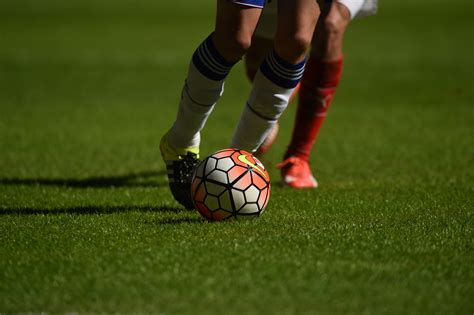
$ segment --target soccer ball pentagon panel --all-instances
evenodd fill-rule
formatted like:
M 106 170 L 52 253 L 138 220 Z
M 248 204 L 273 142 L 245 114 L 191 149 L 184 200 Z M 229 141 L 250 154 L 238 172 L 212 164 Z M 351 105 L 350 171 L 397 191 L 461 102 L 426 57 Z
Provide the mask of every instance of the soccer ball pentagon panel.
M 193 176 L 191 189 L 191 193 L 195 207 L 200 213 L 204 217 L 210 221 L 218 221 L 233 218 L 241 219 L 251 217 L 256 217 L 262 214 L 268 202 L 270 194 L 270 178 L 262 163 L 250 153 L 246 151 L 237 149 L 223 149 L 209 156 L 199 163 Z

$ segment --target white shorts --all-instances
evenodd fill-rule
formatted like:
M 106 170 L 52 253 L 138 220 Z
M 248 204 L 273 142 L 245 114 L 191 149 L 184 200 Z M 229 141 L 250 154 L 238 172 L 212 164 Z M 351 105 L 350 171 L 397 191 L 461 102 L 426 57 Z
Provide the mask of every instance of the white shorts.
M 261 16 L 256 30 L 255 35 L 260 37 L 272 39 L 274 36 L 276 31 L 277 7 L 277 0 L 275 0 L 266 4 L 264 8 Z M 351 15 L 351 19 L 366 16 L 373 15 L 376 13 L 378 5 L 377 0 L 333 0 L 340 3 L 347 7 Z

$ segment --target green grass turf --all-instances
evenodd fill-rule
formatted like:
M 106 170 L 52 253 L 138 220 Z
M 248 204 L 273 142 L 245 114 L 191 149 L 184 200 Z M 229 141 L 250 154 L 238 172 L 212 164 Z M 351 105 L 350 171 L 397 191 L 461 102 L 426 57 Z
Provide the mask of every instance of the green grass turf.
M 213 27 L 214 1 L 102 1 L 2 0 L 0 8 L 0 312 L 85 312 L 222 314 L 381 313 L 446 313 L 469 314 L 474 311 L 473 199 L 474 51 L 472 36 L 473 2 L 469 0 L 450 1 L 382 1 L 378 17 L 355 21 L 347 33 L 345 76 L 311 160 L 321 187 L 316 190 L 297 191 L 282 187 L 274 164 L 279 162 L 290 136 L 295 108 L 292 104 L 282 119 L 279 140 L 264 160 L 273 180 L 273 191 L 267 211 L 260 219 L 246 222 L 205 223 L 196 212 L 182 210 L 170 195 L 158 150 L 159 139 L 174 119 L 180 91 L 191 52 Z M 203 133 L 202 154 L 206 155 L 226 146 L 249 88 L 240 65 L 232 71 L 225 94 Z

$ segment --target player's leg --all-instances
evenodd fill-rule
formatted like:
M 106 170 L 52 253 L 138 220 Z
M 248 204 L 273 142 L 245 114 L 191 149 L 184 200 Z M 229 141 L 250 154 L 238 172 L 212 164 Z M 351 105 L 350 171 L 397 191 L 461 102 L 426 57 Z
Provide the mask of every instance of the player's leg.
M 322 13 L 318 22 L 312 46 L 313 46 L 301 84 L 299 96 L 297 113 L 291 141 L 284 158 L 284 162 L 280 164 L 284 183 L 295 188 L 307 188 L 316 187 L 317 183 L 312 174 L 309 165 L 309 159 L 310 153 L 335 93 L 342 73 L 343 57 L 342 49 L 344 32 L 351 18 L 351 14 L 348 7 L 338 2 L 322 4 Z
M 245 107 L 232 140 L 232 146 L 241 148 L 254 152 L 268 135 L 288 103 L 289 98 L 302 76 L 304 69 L 306 52 L 310 44 L 319 10 L 314 0 L 278 0 L 278 25 L 275 38 L 274 49 L 269 53 L 260 67 L 254 79 L 251 94 Z
M 320 10 L 318 6 L 314 0 L 278 0 L 278 18 L 277 29 L 275 37 L 275 53 L 285 61 L 292 64 L 296 64 L 306 59 L 306 54 L 309 49 Z
M 245 66 L 247 78 L 252 82 L 260 66 L 269 52 L 273 49 L 274 43 L 272 38 L 263 37 L 258 34 L 258 30 L 261 26 L 261 22 L 257 28 L 257 34 L 254 35 L 251 46 L 246 53 L 245 58 Z M 278 134 L 279 126 L 278 122 L 277 122 L 262 143 L 254 153 L 256 156 L 260 156 L 266 153 L 271 147 L 276 139 Z M 274 17 L 275 18 L 274 23 L 276 29 L 276 13 Z M 294 94 L 298 88 L 299 84 L 295 89 Z M 263 14 L 265 14 L 266 7 Z
M 240 59 L 250 45 L 252 35 L 258 21 L 261 9 L 237 4 L 224 0 L 218 0 L 217 5 L 216 23 L 214 32 L 197 48 L 192 57 L 182 95 L 177 118 L 169 134 L 170 143 L 179 148 L 198 147 L 200 140 L 200 131 L 203 127 L 206 120 L 223 91 L 225 78 L 234 64 Z
M 261 13 L 261 8 L 242 5 L 225 0 L 217 0 L 217 7 L 215 31 L 201 43 L 192 56 L 182 93 L 177 116 L 175 121 L 169 132 L 163 136 L 160 145 L 162 156 L 167 166 L 170 188 L 176 200 L 188 208 L 193 207 L 189 189 L 192 171 L 198 160 L 200 137 L 200 132 L 223 91 L 225 79 L 232 67 L 242 56 L 250 45 L 251 38 Z M 257 1 L 248 1 L 253 4 Z
M 260 66 L 268 54 L 274 47 L 274 39 L 277 27 L 277 4 L 278 0 L 267 2 L 262 12 L 256 29 L 253 36 L 251 45 L 247 51 L 244 59 L 247 77 L 252 82 Z
M 245 59 L 244 60 L 247 78 L 252 82 L 260 66 L 268 54 L 274 47 L 274 42 L 273 40 L 276 32 L 277 22 L 277 1 L 273 1 L 268 3 L 267 3 L 262 13 L 256 30 L 252 39 L 252 43 L 245 55 Z M 279 127 L 278 123 L 276 123 L 266 138 L 254 154 L 260 156 L 267 152 L 275 141 L 278 134 Z
M 263 37 L 256 35 L 252 38 L 252 42 L 250 47 L 247 51 L 244 59 L 246 74 L 250 82 L 253 82 L 256 74 L 260 66 L 269 52 L 273 49 L 274 45 L 273 39 Z

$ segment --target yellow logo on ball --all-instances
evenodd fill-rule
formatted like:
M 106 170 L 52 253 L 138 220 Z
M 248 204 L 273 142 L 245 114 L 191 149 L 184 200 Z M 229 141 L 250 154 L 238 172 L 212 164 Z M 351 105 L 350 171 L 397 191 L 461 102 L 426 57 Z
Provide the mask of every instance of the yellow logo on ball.
M 238 156 L 238 160 L 248 165 L 254 169 L 258 172 L 268 181 L 269 181 L 269 177 L 267 173 L 264 170 L 262 166 L 258 165 L 253 163 L 247 159 L 247 155 L 243 154 L 242 154 Z

